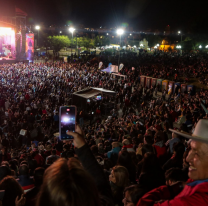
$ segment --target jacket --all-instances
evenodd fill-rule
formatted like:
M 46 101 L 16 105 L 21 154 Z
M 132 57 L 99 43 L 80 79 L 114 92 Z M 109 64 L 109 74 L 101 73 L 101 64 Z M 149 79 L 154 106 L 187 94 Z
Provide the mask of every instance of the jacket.
M 85 145 L 80 148 L 75 150 L 75 151 L 78 156 L 78 157 L 86 171 L 94 178 L 96 185 L 100 195 L 101 205 L 102 206 L 107 206 L 105 205 L 112 206 L 113 206 L 113 199 L 110 185 L 108 181 L 107 182 L 106 177 L 103 170 L 102 169 L 95 158 L 88 145 L 85 144 Z
M 107 157 L 110 158 L 111 158 L 112 153 L 114 153 L 118 154 L 120 152 L 121 148 L 120 147 L 116 147 L 111 150 L 112 151 L 107 152 Z
M 32 178 L 31 179 L 29 175 L 21 175 L 20 175 L 18 180 L 17 178 L 17 180 L 22 187 L 24 191 L 24 192 L 28 192 L 29 191 L 33 188 L 34 188 L 34 182 Z
M 208 179 L 204 180 L 201 180 L 188 183 L 180 193 L 172 199 L 172 193 L 168 186 L 162 186 L 151 191 L 147 193 L 141 198 L 137 204 L 137 206 L 208 206 Z M 156 202 L 161 200 L 166 200 L 166 201 L 158 203 L 156 203 Z

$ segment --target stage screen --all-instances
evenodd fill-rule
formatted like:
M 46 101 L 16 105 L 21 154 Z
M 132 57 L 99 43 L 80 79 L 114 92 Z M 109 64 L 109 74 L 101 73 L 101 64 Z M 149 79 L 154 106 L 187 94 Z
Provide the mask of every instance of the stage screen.
M 32 33 L 27 33 L 26 36 L 26 56 L 27 60 L 33 60 L 34 52 L 34 34 Z
M 13 28 L 5 27 L 0 27 L 0 58 L 14 58 L 16 57 L 15 40 L 15 32 Z

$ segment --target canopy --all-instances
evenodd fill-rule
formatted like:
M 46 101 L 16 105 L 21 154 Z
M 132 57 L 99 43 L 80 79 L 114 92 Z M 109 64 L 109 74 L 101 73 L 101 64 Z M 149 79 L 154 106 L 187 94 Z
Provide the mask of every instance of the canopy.
M 78 91 L 72 94 L 75 95 L 88 99 L 97 95 L 103 92 L 107 94 L 116 94 L 116 92 L 109 90 L 108 90 L 101 88 L 89 87 L 89 88 L 79 91 Z
M 83 108 L 86 108 L 87 104 L 87 99 L 89 99 L 93 97 L 97 96 L 102 93 L 102 94 L 109 95 L 114 95 L 115 97 L 116 92 L 109 90 L 108 90 L 101 88 L 89 87 L 85 89 L 80 91 L 74 92 L 73 95 L 72 101 L 74 105 L 79 106 Z

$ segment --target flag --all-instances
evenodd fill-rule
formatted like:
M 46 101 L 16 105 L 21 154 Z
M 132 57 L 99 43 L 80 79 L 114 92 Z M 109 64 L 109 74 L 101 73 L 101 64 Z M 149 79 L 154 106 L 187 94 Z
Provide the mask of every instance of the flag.
M 15 14 L 19 16 L 27 16 L 27 13 L 18 8 L 15 8 Z
M 99 69 L 102 67 L 103 63 L 104 62 L 100 62 L 99 65 Z
M 121 70 L 124 66 L 125 65 L 121 63 L 119 66 L 119 71 L 121 71 Z

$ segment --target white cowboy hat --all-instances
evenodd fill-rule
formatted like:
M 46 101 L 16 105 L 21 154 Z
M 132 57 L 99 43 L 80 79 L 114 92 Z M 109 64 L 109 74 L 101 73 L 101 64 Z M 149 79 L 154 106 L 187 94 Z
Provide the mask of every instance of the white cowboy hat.
M 170 129 L 169 129 L 170 131 L 182 136 L 186 138 L 193 139 L 193 140 L 203 142 L 208 144 L 208 120 L 206 119 L 202 119 L 200 120 L 199 120 L 196 126 L 193 134 L 188 133 L 184 132 L 180 132 L 176 130 Z

